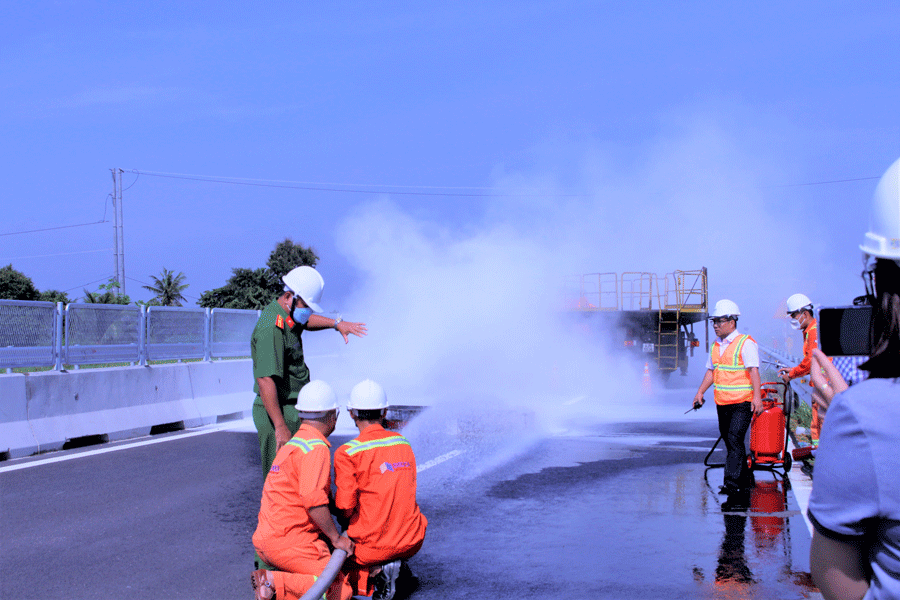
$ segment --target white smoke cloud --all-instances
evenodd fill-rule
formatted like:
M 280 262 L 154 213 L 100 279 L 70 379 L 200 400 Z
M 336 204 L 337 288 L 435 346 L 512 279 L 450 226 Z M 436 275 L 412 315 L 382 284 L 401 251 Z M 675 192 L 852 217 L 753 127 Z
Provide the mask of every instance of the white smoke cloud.
M 337 371 L 349 380 L 336 386 L 345 388 L 368 376 L 383 383 L 393 404 L 453 406 L 457 416 L 478 413 L 498 422 L 524 412 L 535 415 L 539 425 L 553 429 L 580 418 L 601 418 L 611 406 L 625 402 L 635 418 L 647 418 L 639 394 L 642 366 L 583 332 L 564 313 L 560 286 L 566 276 L 586 273 L 636 271 L 663 274 L 678 270 L 709 269 L 709 304 L 726 297 L 738 302 L 743 312 L 739 328 L 767 344 L 780 334 L 782 321 L 773 319 L 785 297 L 821 276 L 816 259 L 797 263 L 814 248 L 812 233 L 784 214 L 784 208 L 762 183 L 786 180 L 775 163 L 712 120 L 697 120 L 647 149 L 641 161 L 619 162 L 609 150 L 585 149 L 577 162 L 578 196 L 569 196 L 573 186 L 561 187 L 550 170 L 513 171 L 497 169 L 497 194 L 478 221 L 458 227 L 416 216 L 386 196 L 360 206 L 350 213 L 336 235 L 339 248 L 362 276 L 345 307 L 347 319 L 366 321 L 370 334 L 342 348 Z M 702 347 L 692 360 L 701 367 L 706 358 Z M 704 337 L 702 322 L 695 327 L 701 341 Z
M 561 298 L 558 292 L 562 277 L 558 258 L 540 235 L 530 236 L 510 224 L 497 223 L 468 234 L 453 232 L 436 224 L 417 221 L 386 199 L 363 206 L 347 220 L 340 234 L 341 244 L 351 261 L 365 274 L 360 289 L 353 297 L 354 313 L 365 314 L 371 333 L 353 353 L 358 366 L 392 381 L 406 395 L 430 400 L 447 396 L 479 402 L 487 398 L 515 402 L 546 396 L 553 384 L 553 368 L 558 372 L 577 342 L 560 326 Z

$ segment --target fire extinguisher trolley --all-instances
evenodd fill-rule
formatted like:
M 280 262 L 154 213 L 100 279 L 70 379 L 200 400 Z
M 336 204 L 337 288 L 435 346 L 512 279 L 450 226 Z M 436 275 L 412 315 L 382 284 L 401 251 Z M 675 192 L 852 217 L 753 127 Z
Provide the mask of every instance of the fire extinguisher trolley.
M 792 397 L 793 391 L 786 382 L 766 382 L 761 385 L 761 398 L 764 409 L 760 414 L 754 415 L 750 429 L 750 453 L 748 457 L 748 463 L 751 469 L 783 469 L 785 474 L 790 470 L 792 462 L 791 454 L 787 450 L 791 410 L 794 403 Z M 710 463 L 709 459 L 723 437 L 719 436 L 704 460 L 705 467 L 722 467 L 725 463 Z

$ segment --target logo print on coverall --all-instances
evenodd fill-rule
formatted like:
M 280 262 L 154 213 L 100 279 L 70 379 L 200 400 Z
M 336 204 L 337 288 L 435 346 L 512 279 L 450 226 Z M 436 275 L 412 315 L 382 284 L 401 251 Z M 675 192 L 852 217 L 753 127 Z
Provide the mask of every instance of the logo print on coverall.
M 380 465 L 380 470 L 382 474 L 388 471 L 392 472 L 399 469 L 407 469 L 411 467 L 410 463 L 406 461 L 391 463 L 385 462 Z

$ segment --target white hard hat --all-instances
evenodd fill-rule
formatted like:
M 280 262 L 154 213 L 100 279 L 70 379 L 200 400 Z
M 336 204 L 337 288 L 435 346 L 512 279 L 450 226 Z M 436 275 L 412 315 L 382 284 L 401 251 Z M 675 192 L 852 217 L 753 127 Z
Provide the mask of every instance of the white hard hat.
M 299 415 L 304 418 L 316 418 L 324 416 L 327 412 L 338 408 L 337 397 L 330 385 L 321 380 L 312 380 L 301 388 L 298 398 L 296 407 Z
M 873 197 L 870 214 L 869 229 L 860 248 L 863 252 L 876 258 L 900 260 L 900 158 L 889 167 L 880 180 L 877 186 Z
M 322 309 L 318 303 L 321 298 L 324 286 L 324 281 L 322 277 L 314 268 L 307 266 L 301 266 L 292 270 L 282 278 L 283 283 L 305 302 L 311 310 L 317 313 L 321 313 Z
M 789 297 L 786 302 L 787 314 L 790 314 L 805 309 L 812 309 L 812 302 L 805 294 L 798 293 Z
M 736 317 L 740 315 L 740 311 L 736 303 L 726 299 L 718 301 L 709 316 L 710 319 L 731 316 Z
M 348 408 L 354 410 L 378 410 L 387 408 L 388 404 L 385 392 L 381 385 L 367 378 L 353 387 L 350 394 L 350 400 L 348 404 Z

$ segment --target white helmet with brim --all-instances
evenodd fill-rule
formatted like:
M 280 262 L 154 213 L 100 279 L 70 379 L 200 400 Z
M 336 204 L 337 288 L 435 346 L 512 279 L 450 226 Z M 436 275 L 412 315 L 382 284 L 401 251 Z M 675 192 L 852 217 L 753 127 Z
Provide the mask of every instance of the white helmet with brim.
M 313 380 L 304 385 L 301 389 L 298 396 L 296 408 L 301 418 L 318 418 L 323 417 L 330 411 L 338 409 L 337 397 L 330 385 L 321 380 Z
M 313 312 L 318 313 L 323 312 L 321 307 L 318 303 L 321 298 L 324 286 L 324 281 L 322 277 L 314 268 L 307 266 L 301 266 L 292 270 L 281 278 L 285 286 L 302 299 Z

